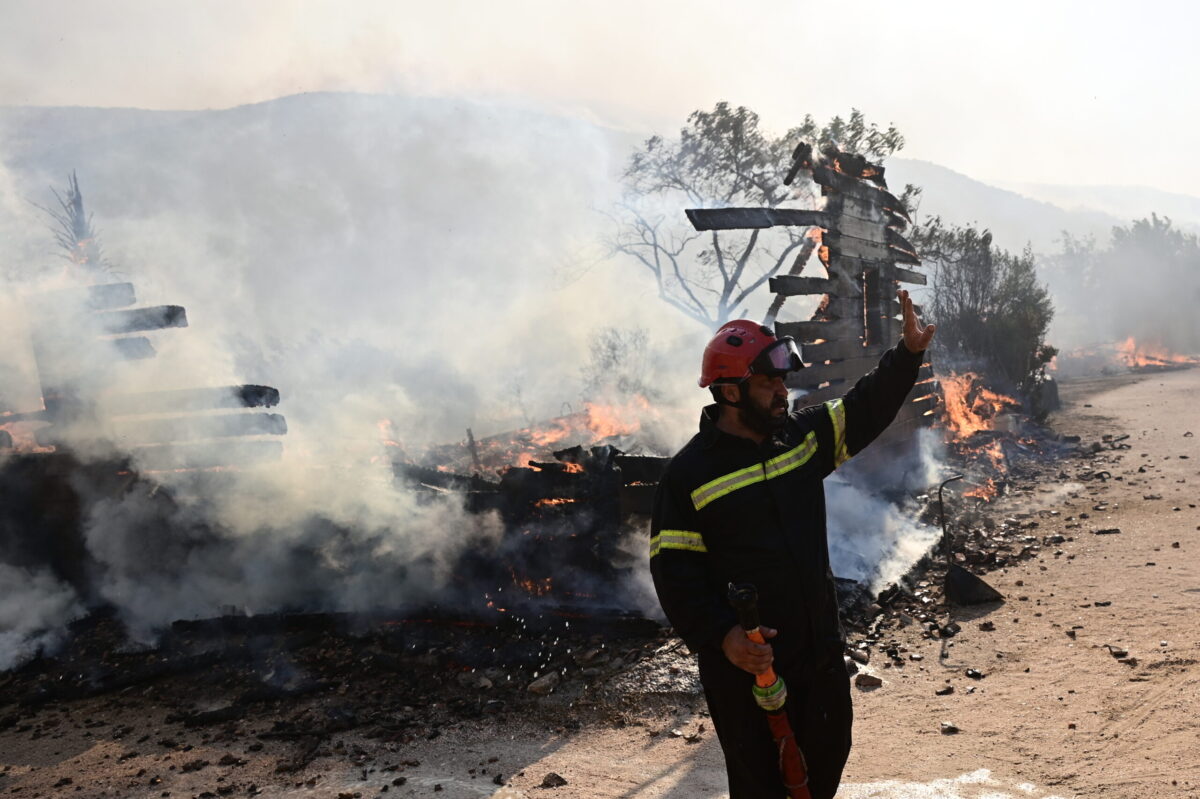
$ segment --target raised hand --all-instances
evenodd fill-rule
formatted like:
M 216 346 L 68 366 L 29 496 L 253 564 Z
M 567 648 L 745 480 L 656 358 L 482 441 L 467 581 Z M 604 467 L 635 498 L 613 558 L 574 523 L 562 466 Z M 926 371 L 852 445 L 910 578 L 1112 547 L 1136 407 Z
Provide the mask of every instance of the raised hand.
M 896 294 L 901 304 L 903 317 L 903 342 L 906 348 L 915 355 L 924 351 L 929 345 L 936 330 L 936 324 L 922 325 L 919 320 L 913 308 L 913 303 L 907 290 L 901 289 Z

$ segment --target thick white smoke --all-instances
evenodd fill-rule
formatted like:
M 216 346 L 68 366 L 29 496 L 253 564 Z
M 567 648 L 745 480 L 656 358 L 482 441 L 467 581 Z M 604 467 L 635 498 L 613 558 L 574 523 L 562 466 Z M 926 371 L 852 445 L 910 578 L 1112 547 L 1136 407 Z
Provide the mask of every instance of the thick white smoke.
M 940 536 L 940 529 L 918 523 L 912 501 L 895 502 L 896 491 L 900 490 L 910 497 L 925 491 L 945 476 L 941 474 L 944 455 L 939 433 L 932 430 L 921 430 L 917 435 L 917 447 L 903 458 L 891 464 L 882 464 L 874 451 L 868 448 L 861 457 L 871 459 L 873 467 L 879 470 L 872 480 L 847 481 L 836 476 L 826 480 L 828 512 L 828 529 L 831 564 L 835 575 L 865 584 L 872 594 L 896 581 L 927 553 Z M 870 490 L 872 485 L 887 490 L 889 497 Z
M 48 191 L 75 169 L 111 265 L 111 280 L 133 282 L 141 305 L 185 305 L 190 328 L 147 333 L 159 354 L 153 360 L 91 366 L 96 390 L 131 392 L 254 382 L 279 387 L 288 427 L 282 461 L 233 473 L 156 473 L 159 492 L 144 484 L 118 490 L 103 481 L 76 481 L 87 503 L 83 542 L 96 566 L 91 597 L 78 597 L 50 575 L 21 570 L 5 576 L 36 610 L 21 618 L 0 617 L 5 663 L 18 662 L 96 598 L 114 605 L 136 638 L 148 640 L 169 621 L 236 610 L 254 613 L 294 609 L 364 610 L 416 602 L 454 580 L 449 572 L 460 550 L 499 535 L 495 518 L 468 514 L 452 502 L 427 504 L 394 485 L 378 427 L 383 421 L 408 456 L 429 444 L 461 440 L 469 426 L 478 438 L 580 408 L 590 343 L 601 328 L 644 329 L 649 353 L 638 369 L 656 396 L 650 421 L 655 444 L 667 455 L 690 437 L 707 394 L 695 388 L 695 373 L 707 331 L 664 306 L 634 265 L 605 260 L 601 242 L 630 140 L 587 123 L 498 105 L 360 95 L 309 95 L 222 111 L 157 114 L 96 110 L 32 115 L 0 111 L 0 261 L 6 277 L 0 294 L 11 300 L 72 282 L 54 253 L 46 219 L 27 202 L 53 203 Z M 886 503 L 871 507 L 880 517 L 853 521 L 842 514 L 841 489 L 831 489 L 832 530 L 847 531 L 861 562 L 885 562 L 903 550 L 910 530 Z M 28 314 L 0 317 L 13 346 L 1 354 L 0 412 L 31 410 L 40 397 L 22 329 L 39 321 Z M 91 459 L 121 453 L 111 429 L 87 427 L 69 434 L 73 451 Z M 620 399 L 610 384 L 597 389 L 607 401 Z M 95 335 L 82 326 L 63 337 Z
M 0 562 L 0 671 L 10 669 L 42 649 L 52 650 L 59 642 L 65 632 L 64 625 L 83 614 L 83 609 L 73 589 L 43 569 L 24 569 Z

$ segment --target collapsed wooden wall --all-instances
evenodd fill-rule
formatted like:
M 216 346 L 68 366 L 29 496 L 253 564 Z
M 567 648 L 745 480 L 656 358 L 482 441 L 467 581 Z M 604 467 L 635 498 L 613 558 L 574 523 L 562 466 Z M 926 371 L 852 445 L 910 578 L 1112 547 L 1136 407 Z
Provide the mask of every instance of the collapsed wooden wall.
M 910 221 L 901 201 L 887 190 L 883 167 L 829 147 L 813 160 L 811 149 L 802 144 L 795 152 L 791 177 L 800 169 L 808 170 L 826 198 L 823 211 L 773 208 L 688 209 L 686 213 L 696 230 L 739 230 L 786 226 L 810 226 L 820 229 L 819 259 L 826 273 L 823 278 L 793 274 L 773 276 L 768 284 L 776 296 L 775 311 L 786 297 L 820 296 L 819 306 L 808 321 L 776 323 L 776 334 L 792 336 L 800 343 L 807 368 L 789 375 L 788 387 L 806 392 L 798 404 L 814 404 L 839 396 L 876 365 L 883 352 L 900 341 L 902 325 L 896 291 L 903 284 L 926 285 L 926 275 L 902 265 L 917 266 L 921 261 L 902 233 Z M 919 380 L 886 436 L 893 440 L 905 439 L 913 429 L 932 424 L 938 389 L 930 363 L 922 365 Z

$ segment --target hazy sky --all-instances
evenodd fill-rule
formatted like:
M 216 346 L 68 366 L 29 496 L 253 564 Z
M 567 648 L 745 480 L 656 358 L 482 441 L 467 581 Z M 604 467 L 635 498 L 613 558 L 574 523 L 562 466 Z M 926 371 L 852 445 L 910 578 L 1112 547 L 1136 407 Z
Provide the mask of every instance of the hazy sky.
M 168 2 L 164 0 L 0 0 L 0 104 L 127 106 L 180 109 L 226 107 L 303 91 L 340 90 L 506 98 L 568 112 L 636 131 L 672 132 L 691 111 L 724 99 L 758 110 L 769 129 L 783 130 L 810 112 L 822 119 L 858 106 L 873 120 L 895 123 L 908 138 L 905 156 L 932 160 L 987 181 L 1135 184 L 1199 194 L 1200 165 L 1194 149 L 1200 52 L 1195 43 L 1200 4 L 1191 2 L 902 2 L 837 2 L 557 0 L 542 2 L 239 0 Z

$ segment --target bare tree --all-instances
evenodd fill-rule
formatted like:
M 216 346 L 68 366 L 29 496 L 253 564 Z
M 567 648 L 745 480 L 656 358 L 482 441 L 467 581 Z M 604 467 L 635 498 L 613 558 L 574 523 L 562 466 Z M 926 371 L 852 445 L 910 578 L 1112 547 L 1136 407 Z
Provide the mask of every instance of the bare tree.
M 801 125 L 774 139 L 761 131 L 755 112 L 720 101 L 711 112 L 693 111 L 677 139 L 650 138 L 631 158 L 624 175 L 625 193 L 613 217 L 616 230 L 610 241 L 611 251 L 632 257 L 653 276 L 660 299 L 710 329 L 743 311 L 746 300 L 792 259 L 790 272 L 799 274 L 816 245 L 805 229 L 785 228 L 767 244 L 760 231 L 696 233 L 688 227 L 682 213 L 684 207 L 776 206 L 815 207 L 816 189 L 809 179 L 801 179 L 791 186 L 783 185 L 794 147 L 803 140 L 821 148 L 831 145 L 878 161 L 903 147 L 903 138 L 893 126 L 883 129 L 867 121 L 857 109 L 845 120 L 838 116 L 822 127 L 809 115 Z
M 92 222 L 92 215 L 86 212 L 76 173 L 72 171 L 69 177 L 67 189 L 62 193 L 55 189 L 51 189 L 58 203 L 58 208 L 36 206 L 50 216 L 54 223 L 52 229 L 56 242 L 63 251 L 63 257 L 73 264 L 92 270 L 107 270 L 108 266 L 104 258 L 97 233 Z

